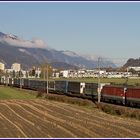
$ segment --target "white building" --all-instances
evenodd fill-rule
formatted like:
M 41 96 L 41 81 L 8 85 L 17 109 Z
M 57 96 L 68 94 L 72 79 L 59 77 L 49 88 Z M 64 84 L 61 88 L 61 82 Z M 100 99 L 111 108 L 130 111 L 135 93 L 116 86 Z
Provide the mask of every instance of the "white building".
M 60 75 L 63 77 L 68 78 L 69 71 L 67 70 L 62 70 L 64 71 L 60 71 Z
M 0 62 L 0 70 L 4 70 L 5 69 L 5 65 L 4 64 Z
M 26 72 L 28 72 L 24 70 L 20 71 L 22 72 L 22 78 L 28 78 L 26 76 Z
M 39 69 L 35 70 L 35 74 L 36 78 L 40 78 L 41 72 L 42 71 L 38 68 Z
M 21 70 L 21 64 L 17 63 L 13 63 L 11 67 L 11 69 L 12 69 L 16 72 Z
M 5 72 L 8 73 L 13 72 L 13 69 L 5 69 Z
M 140 67 L 128 67 L 127 69 L 129 72 L 130 69 L 134 69 L 136 71 L 140 71 Z

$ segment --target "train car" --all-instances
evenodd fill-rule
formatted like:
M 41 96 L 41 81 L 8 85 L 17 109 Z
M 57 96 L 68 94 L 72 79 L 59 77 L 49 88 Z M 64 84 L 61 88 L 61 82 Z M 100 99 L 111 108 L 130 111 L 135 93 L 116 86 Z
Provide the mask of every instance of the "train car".
M 14 87 L 20 87 L 20 79 L 14 78 L 14 79 L 13 83 Z
M 61 81 L 57 80 L 59 81 L 55 81 L 55 91 L 57 92 L 61 92 L 59 93 L 63 92 L 61 93 L 67 93 L 68 91 L 67 92 L 68 86 L 68 81 L 64 80 L 65 81 Z
M 118 86 L 109 85 L 105 85 L 105 87 L 104 85 L 101 91 L 101 99 L 102 101 L 106 101 L 110 102 L 115 103 L 125 104 L 126 100 L 125 95 L 126 95 L 124 89 L 124 87 Z
M 79 94 L 84 94 L 85 83 L 84 82 L 70 81 L 69 80 L 68 87 L 68 93 Z
M 55 90 L 55 81 L 48 81 L 48 86 L 49 92 L 54 92 Z
M 23 88 L 28 89 L 29 89 L 30 85 L 29 84 L 29 79 L 23 79 L 24 82 L 23 87 Z
M 13 86 L 14 82 L 14 79 L 13 78 L 9 78 L 8 84 L 9 86 Z
M 3 85 L 5 84 L 5 76 L 1 76 L 0 79 L 0 84 Z
M 24 84 L 24 80 L 22 79 L 14 78 L 13 82 L 13 86 L 18 87 L 22 87 Z
M 90 96 L 94 98 L 97 98 L 97 95 L 98 83 L 85 83 L 84 93 L 86 96 Z
M 29 89 L 38 90 L 42 90 L 46 91 L 47 87 L 47 82 L 46 81 L 34 80 L 29 80 L 28 87 L 29 85 Z
M 98 98 L 98 90 L 100 90 L 100 92 L 105 85 L 110 85 L 110 83 L 100 83 L 98 86 L 98 83 L 85 83 L 84 94 L 87 96 L 89 96 L 97 100 Z
M 140 108 L 140 87 L 138 88 L 133 88 L 135 87 L 131 88 L 127 88 L 126 93 L 126 104 L 132 106 L 139 106 Z
M 6 77 L 5 80 L 5 85 L 8 86 L 9 84 L 9 77 Z
M 1 76 L 0 83 L 2 85 L 7 85 L 8 87 L 9 83 L 9 77 L 3 76 Z

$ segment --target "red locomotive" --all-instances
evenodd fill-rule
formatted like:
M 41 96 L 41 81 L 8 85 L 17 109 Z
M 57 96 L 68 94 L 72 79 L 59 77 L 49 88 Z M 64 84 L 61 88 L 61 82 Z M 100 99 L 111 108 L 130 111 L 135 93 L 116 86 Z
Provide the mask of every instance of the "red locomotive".
M 125 105 L 136 106 L 140 106 L 140 88 L 136 88 L 132 87 L 134 88 L 128 87 L 127 89 L 125 86 L 125 88 L 121 86 L 121 87 L 119 86 L 107 85 L 103 87 L 101 91 L 101 100 L 104 101 L 115 103 L 119 103 L 120 105 L 120 103 Z
M 126 104 L 131 106 L 136 105 L 136 106 L 140 106 L 140 87 L 138 88 L 128 88 L 126 92 Z

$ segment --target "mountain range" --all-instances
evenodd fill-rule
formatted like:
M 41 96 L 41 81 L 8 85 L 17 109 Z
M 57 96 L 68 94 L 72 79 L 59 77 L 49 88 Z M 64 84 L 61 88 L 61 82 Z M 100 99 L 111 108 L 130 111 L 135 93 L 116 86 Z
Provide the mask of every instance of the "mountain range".
M 95 60 L 92 58 L 84 56 L 68 50 L 64 51 L 65 50 L 58 50 L 48 47 L 47 46 L 42 40 L 38 39 L 34 39 L 30 41 L 21 39 L 17 36 L 12 34 L 7 34 L 0 32 L 0 61 L 4 63 L 5 63 L 6 67 L 9 68 L 11 67 L 12 63 L 17 62 L 22 64 L 22 68 L 24 68 L 25 69 L 33 66 L 40 65 L 45 62 L 49 62 L 54 68 L 63 68 L 67 69 L 74 68 L 96 68 L 98 65 L 97 59 Z M 101 63 L 99 64 L 103 67 L 107 67 L 109 66 L 113 67 L 117 67 L 116 66 L 113 62 L 102 59 Z

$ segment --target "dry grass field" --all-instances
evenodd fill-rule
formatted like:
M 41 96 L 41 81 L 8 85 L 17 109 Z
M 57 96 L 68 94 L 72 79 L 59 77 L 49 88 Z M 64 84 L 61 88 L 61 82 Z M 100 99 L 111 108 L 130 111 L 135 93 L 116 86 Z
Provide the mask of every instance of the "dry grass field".
M 11 100 L 0 100 L 0 137 L 6 138 L 8 137 L 12 138 L 13 137 L 19 138 L 23 137 L 34 138 L 71 138 L 105 138 L 110 137 L 110 138 L 114 137 L 125 138 L 125 137 L 130 138 L 140 137 L 140 121 L 134 119 L 109 115 L 101 111 L 96 108 L 89 108 L 76 105 L 49 100 L 38 99 L 22 100 L 13 99 Z

